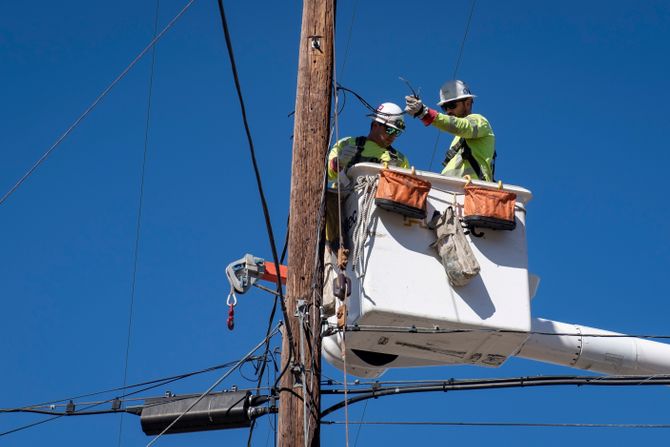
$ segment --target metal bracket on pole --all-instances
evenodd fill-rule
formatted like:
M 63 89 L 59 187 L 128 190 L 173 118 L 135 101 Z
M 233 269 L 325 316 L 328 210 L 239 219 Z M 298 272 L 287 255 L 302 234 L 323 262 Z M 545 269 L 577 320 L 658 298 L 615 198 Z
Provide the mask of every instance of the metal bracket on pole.
M 320 40 L 322 36 L 316 35 L 312 35 L 314 36 L 308 36 L 311 41 L 311 48 L 319 51 L 322 52 L 321 45 L 321 40 Z

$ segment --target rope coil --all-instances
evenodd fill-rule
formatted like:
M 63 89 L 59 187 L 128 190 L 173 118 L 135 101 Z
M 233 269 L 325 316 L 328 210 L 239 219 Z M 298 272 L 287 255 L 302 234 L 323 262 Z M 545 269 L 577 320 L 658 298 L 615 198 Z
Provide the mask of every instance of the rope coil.
M 360 279 L 362 274 L 362 266 L 358 265 L 362 252 L 362 250 L 368 235 L 368 230 L 371 220 L 372 208 L 378 184 L 378 176 L 359 176 L 356 180 L 354 187 L 355 191 L 360 193 L 362 198 L 362 203 L 359 207 L 359 213 L 353 233 L 353 252 L 352 256 L 353 268 Z

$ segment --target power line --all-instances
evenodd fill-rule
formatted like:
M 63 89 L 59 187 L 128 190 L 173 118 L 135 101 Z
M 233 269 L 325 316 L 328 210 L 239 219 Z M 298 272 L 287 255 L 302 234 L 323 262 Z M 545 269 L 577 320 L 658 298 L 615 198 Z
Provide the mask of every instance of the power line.
M 127 384 L 128 363 L 131 344 L 132 327 L 136 285 L 138 261 L 139 257 L 139 247 L 141 231 L 142 212 L 144 199 L 144 190 L 146 165 L 148 150 L 149 133 L 151 112 L 151 105 L 155 64 L 156 54 L 156 46 L 152 46 L 152 50 L 147 103 L 143 158 L 140 179 L 140 186 L 134 248 L 133 257 L 133 265 L 131 286 L 129 316 L 128 323 L 127 338 L 124 364 L 123 385 Z M 154 39 L 158 31 L 158 25 L 160 0 L 156 0 L 156 4 L 154 24 Z M 120 447 L 123 429 L 123 416 L 119 420 L 118 445 Z
M 470 27 L 476 3 L 476 0 L 472 0 L 471 6 L 467 22 L 466 27 L 460 46 L 456 64 L 455 65 L 453 74 L 452 79 L 456 79 L 457 75 L 464 49 L 464 47 Z M 437 148 L 440 140 L 441 132 L 438 130 L 428 170 L 431 170 Z
M 134 66 L 162 37 L 190 7 L 196 0 L 190 0 L 182 9 L 163 29 L 133 60 L 92 103 L 70 126 L 17 182 L 14 186 L 10 188 L 0 200 L 1 206 L 8 198 L 47 158 L 60 144 L 80 123 L 114 87 Z
M 599 428 L 654 429 L 670 429 L 670 424 L 647 424 L 597 423 L 542 423 L 520 422 L 455 422 L 433 421 L 349 421 L 348 424 L 367 425 L 383 425 L 387 426 L 391 425 L 412 426 L 453 426 L 488 427 L 509 427 L 532 428 Z M 343 425 L 347 423 L 346 421 L 321 421 L 321 425 Z
M 364 332 L 397 333 L 432 334 L 450 334 L 491 332 L 489 333 L 510 334 L 542 335 L 553 336 L 579 337 L 588 338 L 629 338 L 652 339 L 670 339 L 670 335 L 638 334 L 608 334 L 586 333 L 544 332 L 546 331 L 523 331 L 483 328 L 469 329 L 442 329 L 438 327 L 428 328 L 429 327 L 406 326 L 361 325 L 349 325 L 341 329 L 334 324 L 330 324 L 329 327 L 333 332 Z
M 218 0 L 218 6 L 223 30 L 227 48 L 237 94 L 240 105 L 242 118 L 249 146 L 251 159 L 254 171 L 266 225 L 266 228 L 271 248 L 276 271 L 280 273 L 280 265 L 273 233 L 271 221 L 266 199 L 263 189 L 262 181 L 256 158 L 254 145 L 248 121 L 238 73 L 237 71 L 231 39 L 222 0 Z M 289 317 L 283 297 L 281 279 L 277 274 L 277 291 L 280 296 L 280 302 L 284 318 L 288 323 Z M 289 340 L 293 341 L 293 337 L 289 324 L 284 327 Z
M 0 409 L 0 413 L 17 412 L 21 410 L 57 405 L 61 402 L 75 401 L 83 398 L 141 387 L 149 385 L 149 386 L 140 390 L 130 393 L 121 395 L 124 397 L 136 394 L 140 392 L 159 387 L 179 380 L 229 367 L 237 363 L 240 360 L 236 360 L 230 362 L 186 373 L 125 386 L 74 396 L 39 403 L 20 407 L 4 409 Z M 262 358 L 262 356 L 255 356 L 250 358 L 246 361 L 254 361 Z M 103 403 L 110 402 L 114 399 L 112 399 L 95 403 Z
M 148 443 L 146 447 L 150 447 L 155 444 L 160 437 L 167 432 L 186 414 L 193 408 L 207 395 L 229 375 L 247 360 L 251 357 L 254 352 L 258 349 L 271 337 L 278 332 L 282 324 L 280 321 L 272 331 L 272 333 L 267 336 L 251 350 L 249 352 L 244 358 L 237 362 L 234 366 L 215 382 L 204 392 L 196 399 L 193 402 L 187 409 L 176 418 L 159 434 Z
M 354 1 L 353 9 L 351 19 L 348 31 L 343 60 L 339 71 L 342 75 L 344 73 L 344 69 L 348 58 L 349 48 L 350 46 L 352 33 L 355 21 L 358 4 L 358 0 Z
M 322 411 L 321 418 L 337 410 L 352 404 L 370 399 L 375 399 L 383 396 L 407 394 L 430 392 L 441 392 L 509 388 L 559 386 L 647 386 L 670 385 L 670 375 L 659 375 L 653 376 L 645 375 L 641 376 L 551 376 L 519 377 L 496 379 L 479 379 L 457 380 L 451 380 L 423 385 L 401 386 L 380 386 L 374 385 L 367 389 L 359 390 L 347 390 L 346 394 L 359 394 L 354 397 L 346 399 Z M 332 389 L 330 390 L 322 390 L 322 394 L 345 394 L 345 389 Z
M 456 62 L 452 79 L 456 79 L 457 74 L 460 64 L 465 44 L 470 27 L 471 21 L 474 11 L 476 3 L 476 0 L 473 0 L 472 2 L 470 11 L 465 31 L 461 43 L 458 57 Z

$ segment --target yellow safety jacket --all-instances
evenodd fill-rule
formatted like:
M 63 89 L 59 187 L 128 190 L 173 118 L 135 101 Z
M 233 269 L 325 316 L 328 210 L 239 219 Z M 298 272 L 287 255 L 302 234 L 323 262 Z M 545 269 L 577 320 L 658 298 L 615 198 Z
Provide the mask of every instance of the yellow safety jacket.
M 495 161 L 495 136 L 490 124 L 486 118 L 478 114 L 471 114 L 463 118 L 438 113 L 431 124 L 439 129 L 455 135 L 450 145 L 441 174 L 445 175 L 462 177 L 468 174 L 473 178 L 489 181 L 494 181 Z M 476 161 L 474 169 L 470 160 Z M 471 155 L 467 156 L 469 151 Z
M 392 147 L 384 148 L 362 135 L 361 137 L 351 137 L 343 138 L 334 145 L 330 151 L 328 159 L 328 176 L 329 180 L 333 181 L 337 179 L 337 166 L 334 161 L 338 156 L 342 155 L 339 160 L 339 166 L 344 167 L 343 172 L 355 164 L 360 162 L 387 163 L 392 166 L 406 168 L 410 167 L 407 157 L 399 151 Z

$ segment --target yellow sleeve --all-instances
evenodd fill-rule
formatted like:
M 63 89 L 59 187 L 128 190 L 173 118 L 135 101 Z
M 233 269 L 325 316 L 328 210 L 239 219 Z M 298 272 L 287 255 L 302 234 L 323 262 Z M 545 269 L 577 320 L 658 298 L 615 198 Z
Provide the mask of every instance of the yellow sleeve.
M 450 133 L 456 136 L 468 139 L 474 139 L 483 137 L 492 134 L 492 130 L 490 124 L 483 116 L 476 114 L 472 114 L 464 118 L 460 118 L 439 113 L 432 124 L 439 129 Z

